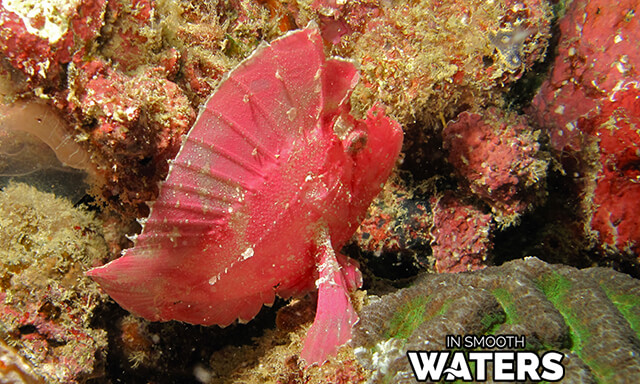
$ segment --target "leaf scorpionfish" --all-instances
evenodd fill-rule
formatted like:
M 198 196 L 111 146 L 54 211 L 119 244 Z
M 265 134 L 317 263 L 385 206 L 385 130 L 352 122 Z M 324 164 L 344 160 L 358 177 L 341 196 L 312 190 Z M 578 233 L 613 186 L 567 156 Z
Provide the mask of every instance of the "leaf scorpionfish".
M 194 324 L 225 326 L 235 321 L 247 322 L 257 314 L 263 305 L 273 303 L 276 295 L 286 298 L 318 290 L 317 311 L 300 355 L 308 364 L 322 363 L 351 337 L 351 328 L 358 318 L 348 295 L 363 283 L 356 262 L 339 253 L 363 219 L 372 200 L 379 192 L 394 167 L 402 146 L 403 134 L 399 124 L 385 115 L 380 107 L 374 105 L 363 120 L 350 115 L 349 95 L 360 77 L 352 62 L 336 58 L 326 59 L 318 29 L 309 28 L 291 32 L 269 44 L 264 43 L 248 58 L 226 76 L 204 107 L 174 160 L 144 226 L 133 247 L 124 251 L 123 256 L 88 272 L 114 300 L 127 310 L 153 321 L 177 320 Z

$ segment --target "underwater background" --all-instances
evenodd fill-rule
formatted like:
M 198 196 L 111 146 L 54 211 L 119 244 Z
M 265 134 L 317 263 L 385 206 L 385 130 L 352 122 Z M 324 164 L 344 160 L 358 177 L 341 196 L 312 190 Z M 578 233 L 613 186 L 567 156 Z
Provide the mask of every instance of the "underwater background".
M 405 352 L 412 350 L 445 350 L 445 335 L 525 335 L 529 352 L 562 351 L 565 373 L 562 383 L 640 383 L 640 74 L 640 30 L 635 1 L 571 0 L 423 0 L 409 1 L 377 0 L 133 0 L 3 0 L 0 4 L 0 363 L 0 383 L 385 383 L 416 382 Z M 299 355 L 316 312 L 315 293 L 277 300 L 247 323 L 224 327 L 148 321 L 121 308 L 86 272 L 115 259 L 132 246 L 161 190 L 171 164 L 209 99 L 223 81 L 262 45 L 302 28 L 318 29 L 325 56 L 353 62 L 360 74 L 347 101 L 353 126 L 367 119 L 372 108 L 398 122 L 404 133 L 403 147 L 394 170 L 342 253 L 358 262 L 364 283 L 350 298 L 360 319 L 353 327 L 351 340 L 322 366 L 307 366 Z M 367 140 L 336 122 L 335 139 L 353 144 L 345 150 L 356 152 Z M 282 59 L 306 63 L 305 55 Z

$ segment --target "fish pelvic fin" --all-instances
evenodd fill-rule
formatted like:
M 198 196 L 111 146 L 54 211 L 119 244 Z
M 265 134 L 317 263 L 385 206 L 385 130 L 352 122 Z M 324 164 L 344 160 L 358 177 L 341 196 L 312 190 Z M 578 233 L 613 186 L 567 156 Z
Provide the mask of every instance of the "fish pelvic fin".
M 322 365 L 328 357 L 336 353 L 337 349 L 351 339 L 353 325 L 357 322 L 358 316 L 351 302 L 349 291 L 358 287 L 361 283 L 360 273 L 355 265 L 342 255 L 336 255 L 328 235 L 323 235 L 318 248 L 318 266 L 319 276 L 316 282 L 318 293 L 317 309 L 314 321 L 307 334 L 300 357 L 309 365 L 317 364 Z

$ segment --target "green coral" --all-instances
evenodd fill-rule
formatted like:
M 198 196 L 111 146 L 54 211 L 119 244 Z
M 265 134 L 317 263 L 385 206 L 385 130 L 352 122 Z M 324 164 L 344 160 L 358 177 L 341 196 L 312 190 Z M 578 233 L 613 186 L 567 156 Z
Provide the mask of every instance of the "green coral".
M 410 287 L 376 300 L 364 307 L 352 343 L 363 366 L 374 371 L 372 381 L 402 383 L 414 380 L 406 355 L 407 350 L 446 350 L 445 339 L 447 335 L 522 335 L 526 337 L 525 350 L 536 351 L 539 355 L 550 350 L 558 350 L 564 353 L 565 382 L 583 383 L 640 382 L 640 281 L 605 268 L 592 268 L 581 270 L 565 266 L 547 264 L 535 258 L 528 258 L 470 273 L 429 275 Z
M 424 314 L 425 316 L 426 307 L 430 301 L 428 297 L 417 297 L 409 302 L 396 313 L 391 320 L 391 323 L 386 333 L 387 338 L 393 337 L 396 338 L 404 339 L 408 338 L 417 327 L 419 325 L 426 320 Z
M 520 322 L 520 316 L 518 312 L 518 309 L 515 304 L 514 299 L 510 292 L 504 288 L 497 288 L 492 291 L 493 294 L 499 302 L 504 309 L 506 316 L 505 323 L 510 324 L 514 324 Z

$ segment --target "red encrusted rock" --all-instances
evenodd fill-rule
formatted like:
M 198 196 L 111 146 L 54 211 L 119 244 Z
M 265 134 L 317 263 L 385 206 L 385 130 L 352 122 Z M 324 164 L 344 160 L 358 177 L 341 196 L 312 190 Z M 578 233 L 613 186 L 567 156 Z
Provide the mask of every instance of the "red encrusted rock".
M 0 52 L 6 61 L 14 68 L 22 72 L 28 81 L 39 84 L 47 80 L 49 84 L 56 85 L 62 75 L 63 66 L 74 59 L 81 60 L 91 47 L 93 41 L 99 33 L 102 26 L 106 0 L 88 1 L 77 0 L 66 2 L 49 1 L 3 1 L 0 5 Z
M 512 113 L 508 113 L 496 108 L 488 108 L 482 115 L 465 112 L 459 115 L 457 120 L 448 124 L 443 132 L 444 147 L 449 151 L 448 159 L 470 190 L 488 204 L 496 215 L 498 225 L 507 226 L 511 224 L 534 203 L 541 198 L 548 162 L 542 158 L 537 140 L 539 133 L 532 131 L 524 118 Z
M 155 0 L 136 0 L 132 1 L 122 0 L 113 0 L 108 2 L 106 16 L 106 26 L 103 32 L 104 36 L 104 43 L 100 48 L 101 53 L 106 57 L 112 60 L 116 67 L 123 72 L 131 71 L 156 59 L 156 52 L 162 52 L 162 40 L 160 23 L 156 20 Z
M 640 38 L 640 22 L 636 13 L 637 2 L 629 0 L 613 3 L 601 0 L 582 0 L 569 3 L 565 14 L 559 21 L 560 38 L 552 71 L 533 101 L 530 114 L 549 135 L 549 142 L 567 172 L 574 177 L 584 209 L 584 225 L 600 250 L 616 260 L 638 257 L 640 234 L 636 203 L 640 194 L 637 187 L 638 141 L 637 127 L 640 114 L 637 101 L 638 67 L 640 56 L 637 43 Z
M 640 63 L 640 51 L 637 44 L 640 39 L 640 22 L 637 14 L 637 2 L 633 0 L 623 0 L 619 2 L 612 2 L 605 0 L 577 0 L 570 3 L 565 15 L 559 20 L 560 38 L 557 49 L 557 55 L 550 77 L 545 82 L 533 102 L 534 111 L 533 115 L 549 132 L 551 146 L 557 150 L 579 151 L 584 147 L 584 137 L 577 125 L 580 117 L 585 116 L 630 81 L 637 81 L 637 67 Z
M 601 168 L 595 178 L 595 189 L 593 195 L 591 229 L 597 233 L 600 246 L 607 251 L 637 257 L 640 252 L 640 208 L 637 204 L 640 200 L 640 137 L 640 91 L 634 87 L 615 93 L 615 100 L 604 103 L 600 112 L 593 117 L 580 121 L 579 125 L 581 129 L 591 132 L 598 141 Z
M 423 250 L 429 243 L 428 229 L 430 225 L 430 219 L 429 204 L 416 196 L 418 188 L 406 186 L 408 185 L 397 177 L 388 182 L 381 194 L 375 199 L 369 209 L 365 218 L 356 232 L 353 239 L 362 250 L 370 252 L 377 256 L 386 253 L 406 252 L 414 254 Z
M 431 244 L 433 255 L 436 260 L 435 269 L 440 273 L 446 272 L 451 273 L 482 269 L 487 265 L 488 252 L 493 248 L 491 236 L 492 224 L 491 214 L 484 213 L 474 206 L 464 203 L 454 195 L 448 194 L 443 197 L 431 199 L 433 215 L 433 224 L 430 230 L 432 240 Z
M 155 197 L 157 182 L 161 180 L 167 169 L 167 160 L 174 156 L 180 144 L 181 135 L 186 133 L 195 119 L 195 112 L 186 96 L 176 84 L 164 78 L 166 72 L 161 67 L 150 67 L 138 75 L 130 76 L 112 68 L 102 61 L 95 60 L 86 63 L 74 70 L 70 79 L 72 92 L 69 107 L 79 120 L 84 122 L 85 137 L 89 142 L 99 171 L 104 176 L 105 184 L 99 187 L 103 197 L 121 211 L 132 211 L 139 214 L 136 208 Z

